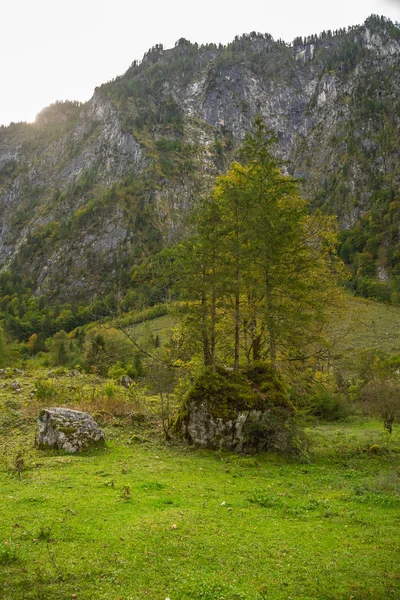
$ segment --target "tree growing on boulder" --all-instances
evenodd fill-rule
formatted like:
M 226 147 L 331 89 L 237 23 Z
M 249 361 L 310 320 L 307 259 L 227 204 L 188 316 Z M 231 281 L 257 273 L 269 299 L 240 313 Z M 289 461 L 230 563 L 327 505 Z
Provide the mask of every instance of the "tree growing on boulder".
M 186 305 L 190 333 L 194 334 L 201 342 L 204 366 L 215 369 L 219 363 L 230 365 L 237 373 L 244 359 L 248 362 L 267 360 L 274 365 L 299 364 L 303 367 L 309 358 L 321 353 L 326 349 L 324 331 L 332 307 L 342 295 L 335 283 L 342 273 L 341 264 L 335 253 L 336 237 L 336 226 L 333 218 L 307 214 L 307 204 L 300 196 L 296 181 L 290 176 L 283 173 L 271 152 L 272 138 L 261 119 L 257 118 L 251 133 L 244 142 L 242 153 L 245 164 L 233 163 L 225 175 L 218 177 L 212 197 L 201 203 L 195 214 L 196 234 L 181 246 L 179 288 Z

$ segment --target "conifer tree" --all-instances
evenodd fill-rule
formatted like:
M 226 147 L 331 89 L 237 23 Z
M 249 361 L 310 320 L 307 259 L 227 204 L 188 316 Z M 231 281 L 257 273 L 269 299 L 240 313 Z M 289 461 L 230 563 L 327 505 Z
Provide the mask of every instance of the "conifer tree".
M 301 198 L 296 181 L 290 175 L 284 175 L 270 149 L 275 139 L 270 135 L 261 119 L 257 117 L 252 131 L 243 143 L 242 156 L 245 164 L 233 163 L 225 175 L 218 177 L 212 197 L 202 204 L 196 213 L 196 234 L 185 247 L 181 286 L 194 319 L 201 331 L 204 365 L 215 367 L 219 355 L 224 361 L 229 360 L 236 372 L 245 356 L 248 361 L 268 360 L 273 364 L 286 360 L 303 362 L 314 353 L 321 342 L 330 307 L 339 293 L 335 284 L 341 267 L 335 255 L 336 234 L 334 220 L 320 215 L 308 216 L 307 203 Z M 229 337 L 232 350 L 231 359 L 221 350 Z

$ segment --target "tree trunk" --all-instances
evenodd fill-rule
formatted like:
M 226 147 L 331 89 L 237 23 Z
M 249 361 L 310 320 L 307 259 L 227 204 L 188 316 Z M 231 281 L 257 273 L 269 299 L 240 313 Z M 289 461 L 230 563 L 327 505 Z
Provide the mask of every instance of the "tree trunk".
M 265 287 L 266 293 L 267 315 L 266 323 L 269 336 L 270 357 L 273 365 L 275 364 L 276 360 L 276 333 L 274 315 L 274 307 L 272 295 L 272 289 L 269 271 L 268 267 L 266 267 L 265 272 Z
M 202 317 L 202 334 L 203 350 L 204 364 L 207 368 L 207 366 L 211 366 L 212 362 L 210 352 L 209 340 L 208 336 L 207 325 L 207 301 L 205 287 L 205 267 L 203 264 L 203 288 L 201 296 L 201 305 L 202 309 L 201 313 Z
M 252 346 L 253 362 L 257 362 L 260 361 L 261 357 L 261 348 L 262 334 L 260 333 L 253 337 Z
M 239 254 L 240 250 L 239 241 L 238 220 L 238 216 L 236 213 L 236 229 L 235 234 L 236 242 L 236 246 L 235 253 L 236 251 L 235 263 L 236 261 L 235 270 L 235 298 L 234 321 L 234 371 L 237 372 L 239 371 L 239 353 L 240 331 L 240 280 L 239 282 L 240 274 L 240 262 Z
M 240 303 L 239 290 L 239 286 L 237 285 L 235 296 L 235 309 L 234 318 L 235 322 L 234 329 L 234 371 L 239 372 L 239 352 L 240 330 Z
M 202 296 L 202 338 L 203 348 L 204 366 L 211 366 L 212 362 L 211 360 L 209 342 L 207 328 L 207 310 L 205 294 L 203 291 Z
M 213 266 L 212 270 L 213 276 L 212 286 L 211 305 L 211 329 L 210 352 L 211 366 L 213 371 L 215 371 L 216 365 L 216 359 L 215 355 L 216 345 L 216 296 L 215 279 L 216 275 L 215 262 L 215 251 L 213 251 Z

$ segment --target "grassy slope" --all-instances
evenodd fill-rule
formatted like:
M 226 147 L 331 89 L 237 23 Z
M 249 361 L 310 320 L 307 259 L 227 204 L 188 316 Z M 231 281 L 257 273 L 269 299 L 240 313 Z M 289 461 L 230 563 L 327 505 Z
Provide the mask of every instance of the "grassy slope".
M 332 338 L 339 340 L 333 351 L 338 355 L 337 361 L 339 366 L 347 376 L 354 376 L 357 367 L 358 353 L 369 348 L 379 348 L 390 354 L 400 354 L 400 308 L 358 298 L 346 297 L 346 310 L 334 325 L 332 329 Z

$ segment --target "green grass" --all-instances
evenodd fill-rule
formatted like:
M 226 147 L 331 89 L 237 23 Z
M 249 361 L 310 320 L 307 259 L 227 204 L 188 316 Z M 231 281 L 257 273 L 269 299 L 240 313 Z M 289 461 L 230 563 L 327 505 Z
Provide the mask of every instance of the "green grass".
M 143 337 L 145 337 L 146 329 L 152 332 L 154 336 L 159 336 L 160 344 L 165 343 L 168 339 L 168 335 L 177 325 L 176 320 L 170 315 L 166 315 L 141 323 L 136 324 L 128 328 L 131 332 L 139 342 L 139 343 L 143 341 Z
M 0 595 L 4 600 L 35 599 L 106 599 L 237 600 L 276 600 L 280 599 L 313 600 L 383 600 L 400 597 L 399 539 L 400 501 L 400 433 L 398 427 L 389 443 L 379 423 L 367 421 L 315 426 L 309 432 L 315 443 L 309 462 L 292 463 L 274 455 L 264 454 L 252 457 L 192 450 L 184 446 L 166 444 L 150 430 L 126 427 L 108 428 L 108 449 L 75 456 L 27 448 L 24 470 L 19 478 L 10 466 L 17 447 L 14 436 L 4 436 L 2 448 L 6 461 L 0 472 Z M 33 433 L 28 427 L 20 439 L 31 441 Z M 377 455 L 369 449 L 374 444 L 379 446 Z
M 360 351 L 372 348 L 378 348 L 390 354 L 398 354 L 400 350 L 400 308 L 359 298 L 346 297 L 345 302 L 346 310 L 334 324 L 331 333 L 332 340 L 338 340 L 333 349 L 333 354 L 337 356 L 335 363 L 344 374 L 349 377 L 354 377 L 357 370 L 357 363 Z

